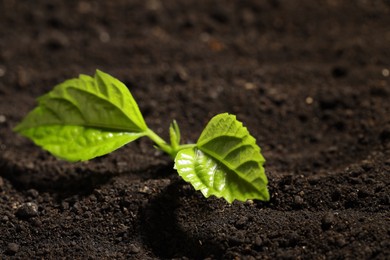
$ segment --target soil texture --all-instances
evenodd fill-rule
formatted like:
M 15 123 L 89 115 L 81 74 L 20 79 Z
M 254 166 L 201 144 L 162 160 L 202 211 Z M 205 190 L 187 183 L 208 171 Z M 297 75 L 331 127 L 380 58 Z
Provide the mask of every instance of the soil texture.
M 215 1 L 203 0 L 175 1 L 171 0 L 61 1 L 47 0 L 25 1 L 1 0 L 0 5 L 0 259 L 309 259 L 390 259 L 390 4 L 388 0 L 367 1 L 311 0 L 289 1 Z M 179 124 L 185 142 L 195 142 L 211 116 L 223 112 L 235 113 L 257 140 L 265 158 L 271 198 L 269 202 L 253 201 L 228 203 L 221 199 L 205 198 L 177 176 L 170 158 L 154 150 L 151 141 L 140 139 L 108 155 L 87 162 L 69 163 L 57 159 L 11 130 L 36 104 L 35 99 L 66 79 L 76 77 L 81 73 L 92 75 L 97 68 L 122 80 L 132 92 L 150 128 L 167 139 L 169 123 L 175 118 Z

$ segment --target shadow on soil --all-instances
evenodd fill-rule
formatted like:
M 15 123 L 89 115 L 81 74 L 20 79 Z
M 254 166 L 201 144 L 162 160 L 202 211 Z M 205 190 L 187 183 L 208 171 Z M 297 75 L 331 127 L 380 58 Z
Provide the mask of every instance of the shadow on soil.
M 82 172 L 76 172 L 72 174 L 62 175 L 53 179 L 51 175 L 45 176 L 47 177 L 38 176 L 16 166 L 5 163 L 0 163 L 0 170 L 4 178 L 8 179 L 17 190 L 24 190 L 35 189 L 41 192 L 45 192 L 61 194 L 61 196 L 84 195 L 91 193 L 96 188 L 108 183 L 115 175 L 106 173 Z
M 149 169 L 144 169 L 141 175 L 139 171 L 130 172 L 132 171 L 115 172 L 111 171 L 97 171 L 81 168 L 74 164 L 74 168 L 65 170 L 50 166 L 45 169 L 40 171 L 28 169 L 8 162 L 0 159 L 0 168 L 1 176 L 9 180 L 17 190 L 22 191 L 34 189 L 40 192 L 45 192 L 58 194 L 61 197 L 67 197 L 75 195 L 87 195 L 91 193 L 96 189 L 109 183 L 114 178 L 118 176 L 125 175 L 129 176 L 130 179 L 149 179 L 165 177 L 170 171 L 164 170 L 173 166 L 169 165 L 161 165 L 152 167 Z
M 141 211 L 139 222 L 140 232 L 145 244 L 151 249 L 156 256 L 163 258 L 172 258 L 181 256 L 185 256 L 194 259 L 203 259 L 212 255 L 214 258 L 219 258 L 224 251 L 223 245 L 215 243 L 202 244 L 200 241 L 210 241 L 213 239 L 207 238 L 207 234 L 202 234 L 195 236 L 185 231 L 180 225 L 181 220 L 178 212 L 181 204 L 180 199 L 183 196 L 182 192 L 183 181 L 177 179 L 168 186 L 145 206 Z M 192 223 L 185 223 L 190 225 Z

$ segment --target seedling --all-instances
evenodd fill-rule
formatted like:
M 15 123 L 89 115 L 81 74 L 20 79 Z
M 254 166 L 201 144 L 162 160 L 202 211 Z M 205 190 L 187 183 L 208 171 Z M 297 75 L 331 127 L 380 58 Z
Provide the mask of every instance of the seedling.
M 269 193 L 267 187 L 268 182 L 263 166 L 265 160 L 255 139 L 235 116 L 227 113 L 218 114 L 211 119 L 195 144 L 181 144 L 181 136 L 178 124 L 174 120 L 169 129 L 170 143 L 166 142 L 147 126 L 136 102 L 126 86 L 115 78 L 101 71 L 97 70 L 94 78 L 83 74 L 77 78 L 68 80 L 58 85 L 51 91 L 38 99 L 38 106 L 30 112 L 14 130 L 32 141 L 58 158 L 73 162 L 87 160 L 110 153 L 128 143 L 142 137 L 148 137 L 155 143 L 157 148 L 171 156 L 175 161 L 174 167 L 180 176 L 197 190 L 201 191 L 205 197 L 211 196 L 222 197 L 231 204 L 234 200 L 245 201 L 249 199 L 269 200 Z

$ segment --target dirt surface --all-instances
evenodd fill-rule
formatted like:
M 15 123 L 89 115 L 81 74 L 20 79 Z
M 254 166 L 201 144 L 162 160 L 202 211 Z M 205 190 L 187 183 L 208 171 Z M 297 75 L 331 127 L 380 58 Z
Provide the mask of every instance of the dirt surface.
M 56 1 L 50 0 L 22 1 L 2 0 L 0 4 L 0 258 L 45 259 L 75 258 L 86 259 L 204 259 L 390 259 L 390 101 L 390 4 L 389 0 L 367 1 L 197 1 L 148 0 L 144 1 Z M 148 140 L 141 139 L 109 155 L 87 162 L 73 164 L 57 160 L 11 130 L 35 104 L 35 98 L 50 90 L 54 85 L 82 73 L 92 75 L 97 68 L 109 73 L 126 83 L 137 100 L 149 126 L 165 138 L 172 118 L 179 122 L 185 142 L 194 142 L 209 119 L 219 112 L 235 113 L 256 138 L 267 161 L 266 168 L 271 196 L 270 202 L 235 202 L 231 205 L 222 200 L 214 198 L 206 199 L 178 177 L 169 158 L 155 151 Z

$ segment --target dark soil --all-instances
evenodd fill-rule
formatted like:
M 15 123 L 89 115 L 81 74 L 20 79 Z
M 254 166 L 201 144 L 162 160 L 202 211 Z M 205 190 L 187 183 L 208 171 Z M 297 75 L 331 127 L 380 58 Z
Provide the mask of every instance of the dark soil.
M 390 4 L 389 0 L 367 1 L 254 1 L 173 1 L 169 0 L 111 1 L 58 1 L 48 0 L 22 1 L 2 0 L 0 4 L 0 258 L 45 259 L 73 258 L 182 259 L 369 259 L 390 259 L 390 253 L 390 23 Z M 266 171 L 269 178 L 270 202 L 235 202 L 231 205 L 220 199 L 206 199 L 178 177 L 169 158 L 156 152 L 148 140 L 141 139 L 109 155 L 87 162 L 73 164 L 57 160 L 11 130 L 35 104 L 35 98 L 50 90 L 54 85 L 82 73 L 92 75 L 97 68 L 109 73 L 126 83 L 137 100 L 149 126 L 167 138 L 170 120 L 176 119 L 179 123 L 186 142 L 195 142 L 207 122 L 215 113 L 226 112 L 236 114 L 256 138 L 267 160 Z

